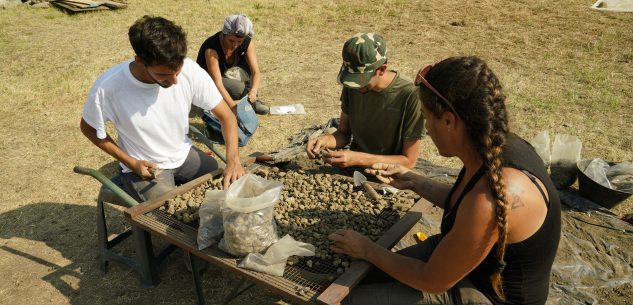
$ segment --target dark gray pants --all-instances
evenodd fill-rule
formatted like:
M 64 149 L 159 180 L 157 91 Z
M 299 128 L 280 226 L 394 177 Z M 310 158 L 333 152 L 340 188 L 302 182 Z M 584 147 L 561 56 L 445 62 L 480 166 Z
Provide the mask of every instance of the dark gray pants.
M 223 85 L 233 100 L 238 100 L 245 96 L 248 92 L 250 88 L 246 86 L 246 84 L 240 81 L 234 79 L 230 79 L 225 77 L 222 77 L 222 79 Z
M 137 200 L 141 202 L 153 199 L 173 189 L 178 185 L 188 182 L 203 175 L 218 169 L 219 165 L 215 159 L 207 155 L 193 145 L 185 161 L 180 167 L 173 169 L 168 169 L 162 170 L 160 174 L 157 178 L 149 180 L 143 179 L 134 172 L 125 173 L 121 174 L 122 180 L 126 191 Z
M 433 294 L 417 290 L 397 281 L 385 273 L 375 267 L 367 276 L 360 285 L 353 289 L 346 299 L 344 299 L 340 304 L 355 305 L 393 305 L 416 304 L 420 305 L 424 304 L 475 305 L 491 305 L 492 303 L 479 291 L 475 288 L 469 280 L 463 279 L 448 291 L 440 294 Z M 440 240 L 440 235 L 435 235 L 421 243 L 398 251 L 399 254 L 427 261 Z

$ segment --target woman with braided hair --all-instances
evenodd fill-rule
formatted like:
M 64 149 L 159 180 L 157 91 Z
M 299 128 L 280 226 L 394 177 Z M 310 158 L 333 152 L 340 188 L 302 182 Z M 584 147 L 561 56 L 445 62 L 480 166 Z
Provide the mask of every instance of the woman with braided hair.
M 401 189 L 411 189 L 444 210 L 441 226 L 441 233 L 421 243 L 395 253 L 379 246 L 353 230 L 339 230 L 328 237 L 335 242 L 332 250 L 368 261 L 376 267 L 361 284 L 352 291 L 344 303 L 355 304 L 546 304 L 549 286 L 549 279 L 560 236 L 560 202 L 556 191 L 540 159 L 529 143 L 509 131 L 504 96 L 499 81 L 484 61 L 476 57 L 453 57 L 423 68 L 419 72 L 416 81 L 422 102 L 427 132 L 443 157 L 459 157 L 463 167 L 454 185 L 446 185 L 417 174 L 400 165 L 376 164 L 366 172 L 376 175 L 378 179 Z

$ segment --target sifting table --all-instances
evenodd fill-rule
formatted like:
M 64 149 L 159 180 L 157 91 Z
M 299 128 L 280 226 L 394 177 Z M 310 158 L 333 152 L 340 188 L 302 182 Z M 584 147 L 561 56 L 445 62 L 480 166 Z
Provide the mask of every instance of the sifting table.
M 369 272 L 371 265 L 364 261 L 353 261 L 347 270 L 341 274 L 336 274 L 336 268 L 329 262 L 322 261 L 317 268 L 305 266 L 307 259 L 314 261 L 321 260 L 315 257 L 303 258 L 297 263 L 292 265 L 287 265 L 283 277 L 270 275 L 237 267 L 240 259 L 232 256 L 222 251 L 215 245 L 199 251 L 197 245 L 197 224 L 185 224 L 174 217 L 159 209 L 166 200 L 194 189 L 209 180 L 221 175 L 221 171 L 216 171 L 189 182 L 174 189 L 165 195 L 130 208 L 125 211 L 126 216 L 133 225 L 184 250 L 188 254 L 193 265 L 194 280 L 199 303 L 204 303 L 201 291 L 199 275 L 191 255 L 194 255 L 214 265 L 225 269 L 237 275 L 248 282 L 262 286 L 279 295 L 290 302 L 298 304 L 338 304 L 363 277 Z M 383 234 L 377 243 L 386 248 L 391 248 L 414 226 L 424 212 L 431 207 L 431 203 L 422 198 L 415 203 L 405 215 Z M 225 302 L 229 301 L 248 288 L 239 290 L 243 280 L 230 294 Z M 154 265 L 152 274 L 156 274 Z M 255 168 L 262 165 L 254 164 Z M 249 173 L 254 169 L 250 166 Z

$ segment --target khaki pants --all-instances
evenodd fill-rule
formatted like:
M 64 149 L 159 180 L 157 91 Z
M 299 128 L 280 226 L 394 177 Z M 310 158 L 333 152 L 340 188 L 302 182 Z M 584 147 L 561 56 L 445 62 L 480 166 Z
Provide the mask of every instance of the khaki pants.
M 492 304 L 481 292 L 477 290 L 469 280 L 463 279 L 448 291 L 440 294 L 433 294 L 417 290 L 399 282 L 375 267 L 367 276 L 360 285 L 354 288 L 348 296 L 340 304 L 355 305 L 388 305 L 421 304 L 478 305 L 488 305 Z M 429 238 L 422 243 L 406 248 L 397 252 L 402 255 L 417 258 L 427 262 L 440 240 L 440 235 L 436 235 Z

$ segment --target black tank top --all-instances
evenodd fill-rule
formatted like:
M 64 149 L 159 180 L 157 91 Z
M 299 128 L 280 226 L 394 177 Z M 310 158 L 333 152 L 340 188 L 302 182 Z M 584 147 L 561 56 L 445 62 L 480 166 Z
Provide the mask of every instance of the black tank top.
M 503 287 L 506 298 L 505 302 L 499 299 L 494 292 L 490 280 L 490 276 L 493 272 L 497 262 L 496 256 L 496 243 L 486 257 L 467 277 L 471 282 L 495 304 L 545 304 L 548 295 L 549 285 L 549 280 L 560 237 L 561 219 L 561 210 L 559 196 L 549 177 L 541 159 L 530 144 L 514 134 L 508 134 L 507 142 L 502 155 L 504 167 L 514 168 L 522 171 L 527 174 L 541 192 L 548 206 L 548 210 L 542 226 L 531 236 L 522 242 L 511 244 L 507 244 L 505 258 L 507 265 L 502 273 Z M 453 227 L 459 205 L 464 197 L 486 173 L 483 166 L 468 182 L 452 209 L 444 211 L 441 227 L 442 236 L 446 235 Z M 445 206 L 449 206 L 449 201 L 455 189 L 463 177 L 465 169 L 462 169 L 455 184 L 448 197 Z M 541 181 L 549 194 L 549 201 L 540 187 L 535 181 L 534 177 Z
M 205 71 L 209 71 L 206 63 L 205 52 L 208 49 L 212 49 L 217 52 L 219 59 L 219 67 L 222 76 L 230 67 L 238 66 L 245 70 L 250 76 L 251 74 L 250 68 L 246 60 L 246 52 L 251 42 L 251 38 L 247 36 L 244 39 L 242 43 L 235 52 L 233 64 L 226 61 L 225 54 L 221 46 L 220 41 L 221 32 L 218 32 L 205 40 L 198 52 L 196 61 Z

